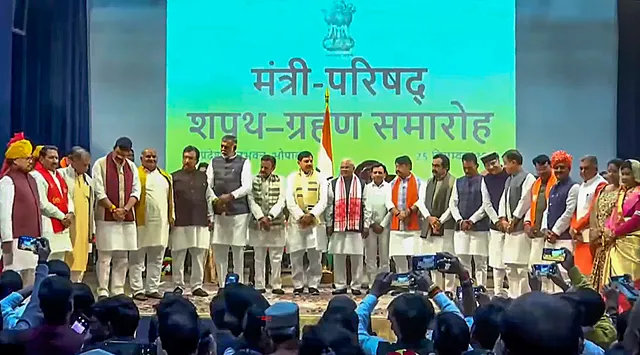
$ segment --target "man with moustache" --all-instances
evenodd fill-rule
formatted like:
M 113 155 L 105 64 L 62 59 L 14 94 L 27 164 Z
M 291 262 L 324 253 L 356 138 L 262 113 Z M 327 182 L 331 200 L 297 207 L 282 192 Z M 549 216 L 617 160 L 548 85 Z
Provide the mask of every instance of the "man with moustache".
M 149 298 L 160 299 L 164 296 L 159 291 L 163 259 L 168 242 L 170 227 L 174 222 L 175 217 L 174 210 L 172 177 L 157 166 L 157 152 L 153 149 L 148 148 L 142 151 L 141 160 L 142 164 L 138 169 L 141 188 L 141 196 L 136 206 L 136 215 L 138 250 L 130 252 L 130 284 L 134 299 L 144 301 Z M 146 291 L 142 276 L 143 270 L 146 270 Z
M 505 295 L 505 290 L 503 286 L 503 281 L 506 275 L 505 265 L 503 261 L 503 251 L 504 247 L 505 233 L 499 230 L 497 226 L 499 219 L 498 214 L 501 197 L 505 187 L 505 184 L 509 176 L 500 162 L 500 157 L 495 151 L 482 157 L 481 160 L 487 173 L 483 178 L 481 188 L 482 193 L 483 207 L 486 214 L 490 221 L 489 231 L 488 260 L 488 265 L 492 267 L 493 271 L 494 293 L 497 295 Z
M 475 267 L 475 280 L 478 285 L 486 285 L 487 277 L 488 238 L 489 222 L 483 207 L 481 186 L 483 178 L 478 172 L 477 156 L 473 153 L 465 153 L 462 157 L 464 176 L 457 179 L 452 191 L 449 208 L 456 223 L 454 238 L 454 245 L 455 253 L 459 258 L 466 269 L 471 270 L 472 260 Z
M 171 231 L 172 275 L 176 287 L 173 293 L 182 294 L 185 288 L 184 275 L 184 269 L 187 252 L 191 255 L 191 269 L 190 284 L 192 296 L 205 297 L 209 294 L 202 289 L 204 274 L 204 259 L 210 244 L 210 235 L 209 231 L 213 218 L 213 193 L 208 183 L 208 177 L 205 173 L 197 169 L 200 153 L 196 147 L 188 146 L 183 149 L 182 169 L 172 173 L 173 187 L 174 191 L 175 217 L 174 226 Z
M 128 252 L 137 250 L 137 235 L 134 210 L 135 205 L 140 198 L 141 189 L 137 166 L 126 158 L 132 149 L 132 141 L 126 137 L 121 137 L 116 142 L 112 152 L 96 161 L 92 169 L 96 198 L 96 247 L 98 251 L 97 273 L 99 286 L 97 291 L 99 299 L 114 295 L 124 294 L 124 287 L 128 266 Z
M 352 294 L 356 296 L 361 295 L 362 267 L 364 248 L 363 240 L 369 236 L 369 229 L 364 227 L 364 185 L 354 173 L 355 165 L 352 160 L 346 159 L 341 162 L 340 169 L 340 177 L 331 180 L 328 192 L 328 205 L 326 211 L 327 235 L 329 239 L 328 252 L 333 256 L 334 270 L 334 283 L 336 288 L 333 292 L 334 295 L 347 293 L 346 257 L 350 256 L 351 282 L 350 286 Z
M 66 157 L 68 162 L 67 166 L 57 170 L 62 176 L 68 186 L 70 198 L 73 202 L 74 208 L 74 218 L 69 229 L 72 247 L 72 251 L 66 254 L 65 261 L 69 266 L 71 271 L 71 278 L 72 282 L 82 282 L 88 260 L 89 248 L 95 229 L 93 208 L 94 204 L 93 181 L 87 173 L 91 162 L 91 157 L 88 151 L 81 147 L 76 146 L 72 148 L 71 153 Z
M 4 154 L 5 158 L 0 176 L 0 235 L 2 243 L 2 258 L 4 270 L 13 270 L 21 274 L 24 285 L 31 285 L 34 281 L 36 264 L 38 259 L 36 254 L 30 251 L 18 249 L 18 237 L 23 236 L 31 236 L 37 238 L 42 237 L 41 216 L 37 184 L 35 180 L 29 173 L 33 166 L 32 147 L 31 143 L 25 139 L 23 133 L 18 133 L 12 138 Z
M 552 154 L 551 163 L 557 182 L 551 189 L 546 209 L 543 216 L 541 232 L 545 234 L 546 243 L 544 247 L 558 249 L 565 248 L 573 252 L 573 239 L 569 231 L 571 222 L 576 209 L 580 186 L 571 179 L 570 175 L 573 157 L 564 151 L 557 151 Z M 564 278 L 569 278 L 565 270 L 561 270 Z M 562 290 L 554 285 L 554 292 L 562 292 Z
M 509 281 L 509 294 L 510 298 L 516 298 L 528 290 L 527 276 L 531 245 L 531 241 L 524 232 L 524 218 L 531 203 L 531 190 L 536 178 L 522 168 L 523 160 L 521 153 L 514 149 L 510 149 L 503 154 L 505 169 L 509 175 L 501 198 L 498 212 L 499 218 L 498 229 L 506 234 L 503 253 L 503 261 L 506 267 Z
M 421 237 L 418 241 L 419 247 L 415 254 L 433 254 L 441 252 L 454 253 L 454 234 L 455 222 L 451 216 L 450 201 L 456 180 L 450 173 L 450 160 L 445 154 L 439 153 L 432 158 L 432 173 L 433 177 L 420 186 L 418 206 L 421 214 L 426 221 L 423 225 Z M 455 291 L 455 275 L 435 272 L 433 281 L 443 289 L 451 292 Z
M 363 194 L 365 202 L 364 221 L 364 228 L 369 229 L 369 235 L 364 241 L 364 247 L 366 274 L 366 283 L 367 289 L 372 284 L 378 274 L 382 272 L 389 272 L 389 224 L 391 215 L 386 206 L 386 202 L 390 197 L 391 192 L 389 183 L 386 182 L 387 172 L 386 168 L 383 164 L 377 163 L 371 167 L 371 173 L 372 181 L 366 185 Z M 378 257 L 380 263 L 378 268 Z
M 244 278 L 244 249 L 247 239 L 247 231 L 250 215 L 250 211 L 247 196 L 251 191 L 253 179 L 251 171 L 251 164 L 249 160 L 237 154 L 237 138 L 231 135 L 227 135 L 222 138 L 221 145 L 221 156 L 214 157 L 207 168 L 208 183 L 214 194 L 215 216 L 212 242 L 218 277 L 222 280 L 227 275 L 229 250 L 232 249 L 234 270 L 240 277 L 239 283 L 242 283 Z
M 396 174 L 396 178 L 390 183 L 391 187 L 391 193 L 387 202 L 387 207 L 392 216 L 391 218 L 390 239 L 389 255 L 393 258 L 396 268 L 396 273 L 404 273 L 409 271 L 409 267 L 407 257 L 415 255 L 421 232 L 421 226 L 419 218 L 419 210 L 420 206 L 419 193 L 421 189 L 422 183 L 411 171 L 412 167 L 412 161 L 407 155 L 396 158 L 395 162 Z
M 304 292 L 305 280 L 307 281 L 308 292 L 312 295 L 319 295 L 318 287 L 322 276 L 322 267 L 321 263 L 322 253 L 327 251 L 327 238 L 324 212 L 327 206 L 328 190 L 327 178 L 314 169 L 313 156 L 309 151 L 302 151 L 297 156 L 299 170 L 290 174 L 287 178 L 286 189 L 286 202 L 290 217 L 287 232 L 287 249 L 290 254 L 292 269 L 292 280 L 294 288 L 294 294 L 300 295 Z M 309 263 L 308 267 L 305 271 L 303 259 L 306 252 Z
M 66 253 L 72 251 L 72 246 L 70 237 L 69 228 L 74 218 L 74 210 L 73 199 L 70 198 L 69 191 L 66 181 L 57 170 L 59 157 L 57 147 L 47 145 L 41 148 L 38 159 L 31 174 L 37 182 L 40 202 L 40 208 L 42 216 L 42 235 L 48 239 L 50 243 L 51 253 L 49 257 L 50 260 L 64 260 Z
M 271 267 L 271 273 L 270 282 L 273 294 L 280 295 L 284 294 L 281 281 L 281 265 L 286 242 L 284 229 L 285 221 L 284 209 L 286 204 L 286 192 L 284 178 L 274 173 L 276 166 L 276 158 L 270 155 L 264 155 L 261 159 L 260 171 L 253 181 L 251 192 L 248 196 L 249 206 L 253 217 L 249 225 L 249 243 L 254 249 L 255 275 L 255 288 L 261 293 L 265 293 L 265 263 L 268 250 Z

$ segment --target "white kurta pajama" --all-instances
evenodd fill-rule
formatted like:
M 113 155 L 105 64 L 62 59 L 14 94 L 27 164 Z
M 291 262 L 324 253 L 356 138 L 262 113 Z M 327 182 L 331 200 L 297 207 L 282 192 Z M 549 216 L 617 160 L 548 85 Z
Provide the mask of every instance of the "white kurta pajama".
M 239 275 L 240 283 L 244 283 L 244 247 L 247 243 L 248 235 L 248 226 L 250 218 L 250 212 L 234 215 L 216 214 L 214 218 L 214 226 L 211 244 L 213 247 L 217 274 L 220 280 L 224 280 L 228 272 L 228 260 L 229 248 L 232 252 L 233 258 L 234 272 Z M 251 191 L 253 178 L 251 170 L 251 164 L 249 159 L 245 159 L 240 172 L 240 187 L 229 193 L 234 196 L 234 201 L 248 196 Z M 209 184 L 212 188 L 214 196 L 214 200 L 220 197 L 215 194 L 217 188 L 214 183 L 216 179 L 214 171 L 214 158 L 208 167 L 206 172 Z M 237 155 L 227 159 L 237 159 Z M 221 285 L 225 284 L 221 281 Z
M 332 182 L 329 183 L 328 190 L 327 207 L 325 213 L 327 226 L 331 226 L 334 230 L 332 235 L 328 237 L 329 241 L 328 246 L 328 253 L 333 255 L 334 271 L 334 283 L 337 290 L 347 289 L 346 259 L 348 255 L 350 258 L 351 274 L 351 282 L 350 286 L 352 290 L 359 290 L 362 282 L 364 244 L 362 232 L 352 231 L 348 229 L 357 229 L 364 225 L 364 187 L 358 177 L 354 175 L 350 183 L 342 182 L 345 179 L 341 177 L 335 180 L 335 190 L 332 186 Z M 345 214 L 340 221 L 336 220 L 335 208 L 338 208 L 336 199 L 345 198 Z M 351 219 L 351 212 L 348 210 L 352 205 L 350 200 L 360 198 L 360 212 L 357 219 Z M 348 191 L 340 191 L 340 189 L 348 189 Z
M 404 273 L 409 271 L 409 266 L 407 257 L 420 254 L 421 246 L 423 242 L 420 239 L 421 230 L 407 230 L 405 221 L 399 221 L 399 229 L 394 231 L 392 227 L 390 231 L 389 250 L 389 256 L 393 259 L 396 269 L 396 273 Z M 395 207 L 400 211 L 406 210 L 412 208 L 413 206 L 420 207 L 420 199 L 416 196 L 416 201 L 412 206 L 407 206 L 407 190 L 409 181 L 412 177 L 416 179 L 417 187 L 418 191 L 416 193 L 422 189 L 423 182 L 413 174 L 405 179 L 395 178 L 390 182 L 390 191 L 387 202 L 387 207 L 389 211 Z M 393 188 L 397 180 L 400 179 L 400 185 L 398 195 L 398 204 L 396 205 L 393 200 Z
M 363 284 L 370 286 L 373 282 L 378 274 L 382 272 L 389 272 L 389 227 L 391 215 L 387 208 L 386 201 L 390 198 L 391 192 L 389 183 L 383 181 L 379 186 L 372 182 L 366 185 L 363 195 L 365 200 L 364 227 L 369 229 L 369 236 L 364 241 L 365 267 L 366 271 L 363 280 Z M 385 229 L 379 234 L 375 233 L 371 227 L 372 223 L 377 223 Z M 380 264 L 378 265 L 378 258 Z
M 531 240 L 523 230 L 505 234 L 505 240 L 503 248 L 503 261 L 505 265 L 509 281 L 509 297 L 516 298 L 529 290 L 527 274 L 530 255 Z M 531 204 L 531 190 L 536 179 L 533 175 L 525 172 L 526 176 L 521 186 L 521 191 L 518 202 L 516 206 L 511 206 L 509 197 L 510 193 L 509 181 L 512 177 L 508 179 L 503 193 L 501 197 L 498 213 L 500 217 L 505 218 L 510 221 L 515 218 L 523 220 Z
M 109 290 L 112 295 L 124 294 L 124 287 L 128 266 L 128 252 L 137 250 L 137 230 L 135 222 L 117 221 L 105 221 L 105 208 L 98 202 L 107 198 L 106 185 L 106 167 L 108 156 L 97 159 L 92 169 L 92 174 L 96 199 L 95 215 L 96 221 L 96 247 L 98 251 L 97 273 L 99 286 L 97 292 L 99 296 L 109 296 Z M 141 187 L 137 167 L 132 161 L 126 160 L 133 175 L 132 186 L 130 197 L 140 199 Z M 119 185 L 120 191 L 120 201 L 110 201 L 115 205 L 124 207 L 126 203 L 123 166 L 118 166 Z
M 259 290 L 265 289 L 265 275 L 266 271 L 265 264 L 268 251 L 271 266 L 270 283 L 273 290 L 282 289 L 281 276 L 281 267 L 286 241 L 284 219 L 280 225 L 272 225 L 268 231 L 260 228 L 258 224 L 259 220 L 266 216 L 273 220 L 277 218 L 283 218 L 283 214 L 286 203 L 286 186 L 283 176 L 277 176 L 279 187 L 279 195 L 275 204 L 268 209 L 269 202 L 270 184 L 260 176 L 255 176 L 253 185 L 259 184 L 261 190 L 252 189 L 252 193 L 248 194 L 249 207 L 254 218 L 249 225 L 249 243 L 254 249 L 255 277 L 255 288 Z M 264 208 L 255 201 L 262 201 Z
M 494 295 L 503 295 L 505 292 L 503 285 L 503 281 L 506 275 L 506 267 L 504 263 L 503 256 L 505 233 L 490 228 L 488 234 L 488 264 L 493 270 Z M 494 225 L 499 221 L 498 212 L 494 207 L 491 199 L 491 195 L 485 181 L 483 179 L 481 187 L 484 211 L 491 223 Z
M 52 217 L 61 221 L 67 216 L 48 200 L 48 193 L 49 185 L 45 179 L 39 171 L 34 170 L 29 173 L 37 182 L 40 204 L 40 208 L 42 215 L 42 236 L 47 238 L 50 244 L 51 252 L 48 260 L 64 260 L 66 252 L 72 251 L 72 246 L 68 227 L 56 234 L 53 229 Z M 67 192 L 68 204 L 68 213 L 74 213 L 73 196 Z M 47 171 L 53 178 L 59 191 L 62 193 L 61 184 L 57 176 L 56 172 Z
M 161 274 L 165 251 L 168 244 L 170 224 L 169 217 L 169 210 L 173 211 L 173 205 L 170 209 L 168 196 L 171 191 L 168 179 L 156 169 L 151 172 L 146 171 L 144 223 L 137 226 L 138 250 L 129 252 L 130 264 L 129 275 L 131 288 L 134 295 L 145 292 L 145 287 L 142 277 L 142 273 L 146 268 L 146 293 L 152 293 L 158 292 L 160 284 Z
M 318 201 L 308 212 L 316 217 L 316 223 L 305 228 L 299 227 L 299 221 L 307 212 L 308 205 L 304 211 L 298 204 L 296 197 L 298 187 L 303 195 L 308 193 L 308 185 L 302 186 L 296 186 L 298 175 L 303 172 L 294 172 L 287 177 L 286 186 L 286 204 L 290 215 L 286 230 L 287 250 L 290 254 L 292 269 L 292 280 L 294 289 L 302 289 L 306 285 L 310 288 L 318 288 L 322 275 L 322 253 L 327 251 L 327 238 L 324 212 L 327 206 L 328 190 L 328 181 L 324 175 L 314 172 L 318 190 Z M 306 252 L 309 263 L 308 269 L 304 271 L 303 259 Z
M 455 253 L 467 270 L 471 270 L 472 260 L 475 266 L 475 279 L 478 285 L 486 286 L 487 281 L 488 242 L 488 231 L 461 231 L 454 231 L 454 247 Z M 449 208 L 454 219 L 458 223 L 464 220 L 459 209 L 459 197 L 457 185 L 455 183 L 451 196 Z M 479 208 L 469 217 L 470 221 L 475 224 L 480 221 L 486 216 L 482 203 Z M 481 193 L 481 185 L 480 187 L 480 195 Z

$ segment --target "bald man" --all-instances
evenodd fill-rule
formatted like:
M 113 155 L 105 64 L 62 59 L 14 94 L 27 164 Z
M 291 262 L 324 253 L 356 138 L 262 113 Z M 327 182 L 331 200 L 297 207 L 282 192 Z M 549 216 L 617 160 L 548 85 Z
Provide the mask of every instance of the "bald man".
M 341 176 L 332 180 L 328 189 L 328 205 L 326 211 L 327 235 L 329 239 L 328 252 L 333 255 L 334 267 L 334 283 L 336 288 L 333 294 L 343 294 L 347 292 L 346 257 L 350 256 L 351 274 L 351 291 L 353 295 L 361 295 L 360 286 L 362 282 L 364 245 L 363 239 L 367 238 L 369 233 L 368 228 L 364 228 L 364 215 L 365 207 L 364 190 L 365 186 L 354 173 L 355 166 L 352 160 L 348 159 L 341 162 L 340 171 Z
M 143 301 L 149 298 L 160 299 L 164 296 L 159 291 L 162 264 L 168 241 L 170 227 L 174 221 L 173 185 L 171 175 L 157 167 L 157 152 L 153 149 L 145 149 L 140 156 L 142 165 L 138 169 L 141 187 L 141 196 L 135 207 L 137 228 L 138 250 L 130 252 L 130 283 L 134 299 Z M 144 283 L 142 277 L 142 271 L 146 269 L 146 286 Z

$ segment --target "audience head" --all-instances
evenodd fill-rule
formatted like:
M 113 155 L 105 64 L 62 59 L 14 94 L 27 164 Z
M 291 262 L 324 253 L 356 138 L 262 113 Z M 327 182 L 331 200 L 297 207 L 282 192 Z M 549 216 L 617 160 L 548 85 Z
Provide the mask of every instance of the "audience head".
M 551 166 L 551 160 L 546 154 L 542 154 L 535 157 L 532 161 L 534 166 L 536 170 L 536 175 L 544 181 L 549 179 L 553 173 Z
M 15 271 L 11 270 L 5 270 L 0 275 L 0 300 L 3 299 L 13 292 L 18 291 L 23 288 L 23 282 L 20 274 Z
M 95 303 L 92 308 L 91 326 L 91 330 L 92 339 L 99 341 L 117 337 L 133 337 L 140 321 L 140 317 L 138 309 L 132 299 L 123 295 L 118 295 L 101 300 Z
M 156 310 L 159 338 L 159 345 L 164 352 L 168 355 L 191 355 L 196 353 L 200 340 L 200 331 L 197 311 L 194 305 L 186 299 L 181 296 L 170 296 L 162 299 L 158 305 Z
M 60 260 L 48 260 L 47 264 L 49 271 L 49 275 L 54 275 L 62 277 L 68 279 L 70 279 L 71 272 L 69 267 L 64 261 Z
M 438 314 L 435 321 L 435 328 L 433 332 L 434 349 L 435 349 L 437 355 L 460 355 L 468 350 L 470 339 L 469 329 L 464 319 L 455 313 L 447 312 Z
M 330 325 L 339 326 L 352 333 L 357 335 L 358 327 L 358 317 L 355 310 L 348 306 L 338 306 L 334 305 L 333 307 L 328 307 L 323 314 L 318 324 L 326 324 Z
M 210 305 L 210 314 L 211 318 L 216 330 L 228 330 L 227 326 L 224 320 L 226 311 L 225 303 L 222 294 L 218 294 L 212 298 Z
M 73 309 L 73 291 L 71 281 L 67 278 L 56 276 L 51 276 L 44 279 L 40 285 L 38 296 L 40 303 L 40 308 L 43 314 L 45 324 L 52 325 L 63 325 L 67 323 L 69 315 Z
M 83 283 L 72 283 L 73 297 L 73 310 L 74 315 L 71 319 L 73 320 L 75 316 L 79 316 L 81 314 L 88 318 L 90 318 L 92 314 L 92 308 L 95 303 L 95 299 L 92 291 L 90 287 Z
M 607 164 L 607 175 L 606 177 L 609 183 L 619 187 L 620 184 L 620 170 L 621 166 L 624 162 L 624 160 L 620 159 L 611 159 Z
M 311 326 L 305 329 L 298 354 L 311 355 L 324 355 L 328 354 L 343 355 L 364 355 L 363 350 L 359 347 L 357 336 L 350 332 L 342 328 L 327 324 Z
M 268 302 L 253 288 L 242 284 L 229 284 L 224 289 L 224 298 L 226 310 L 224 320 L 225 324 L 234 336 L 239 336 L 242 332 L 242 324 L 248 309 L 253 306 L 261 308 L 264 312 L 269 306 Z
M 503 313 L 508 306 L 509 303 L 507 298 L 495 297 L 489 304 L 477 308 L 473 318 L 474 320 L 471 330 L 471 342 L 477 347 L 487 350 L 493 349 L 500 334 L 500 320 Z
M 514 175 L 521 171 L 523 162 L 523 158 L 520 152 L 514 149 L 510 149 L 505 152 L 502 157 L 504 163 L 504 167 L 508 174 Z
M 392 300 L 388 307 L 388 317 L 391 323 L 391 327 L 400 342 L 416 342 L 425 338 L 429 325 L 434 318 L 435 314 L 434 308 L 430 301 L 421 295 L 410 293 L 406 293 L 398 296 Z
M 605 303 L 601 295 L 593 289 L 579 289 L 574 292 L 568 292 L 557 294 L 562 298 L 571 303 L 580 314 L 582 327 L 592 327 L 598 322 L 603 315 L 606 309 Z
M 502 345 L 509 355 L 576 355 L 580 353 L 581 337 L 582 331 L 580 326 L 581 320 L 581 315 L 571 304 L 562 298 L 537 292 L 532 292 L 515 299 L 509 307 L 504 312 L 501 319 L 500 332 Z
M 502 164 L 501 164 L 499 155 L 495 152 L 492 152 L 481 157 L 481 161 L 482 161 L 485 169 L 488 173 L 493 175 L 501 173 L 503 170 Z
M 411 175 L 412 166 L 412 162 L 409 156 L 405 155 L 401 156 L 400 156 L 395 159 L 395 163 L 396 175 L 402 179 L 406 178 Z
M 300 336 L 299 307 L 294 302 L 278 302 L 269 307 L 265 312 L 266 325 L 265 326 L 267 334 L 271 339 L 276 347 L 283 343 L 298 340 Z

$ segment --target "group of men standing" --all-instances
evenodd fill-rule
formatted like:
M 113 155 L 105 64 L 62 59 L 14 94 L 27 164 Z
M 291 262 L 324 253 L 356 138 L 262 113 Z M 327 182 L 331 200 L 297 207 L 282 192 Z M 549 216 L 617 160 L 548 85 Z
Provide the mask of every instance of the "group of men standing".
M 202 288 L 206 253 L 212 248 L 217 274 L 222 280 L 229 271 L 228 256 L 231 250 L 235 270 L 243 283 L 244 246 L 254 247 L 255 289 L 266 291 L 266 254 L 271 264 L 270 282 L 273 294 L 282 294 L 281 265 L 285 249 L 290 254 L 294 294 L 319 294 L 323 253 L 332 254 L 335 294 L 351 292 L 357 296 L 380 271 L 389 271 L 392 258 L 397 273 L 408 272 L 410 256 L 448 252 L 457 255 L 465 266 L 475 265 L 475 283 L 486 285 L 488 265 L 492 267 L 496 292 L 504 292 L 502 280 L 507 277 L 512 298 L 526 291 L 528 266 L 541 262 L 542 247 L 573 247 L 589 241 L 575 236 L 588 235 L 587 223 L 571 225 L 571 221 L 588 219 L 592 196 L 605 182 L 597 173 L 597 159 L 589 156 L 581 160 L 581 186 L 569 178 L 573 158 L 563 151 L 533 159 L 538 178 L 524 170 L 522 154 L 515 150 L 480 157 L 486 172 L 480 175 L 477 155 L 468 152 L 461 157 L 464 176 L 457 179 L 450 174 L 450 159 L 442 153 L 432 158 L 432 178 L 424 181 L 412 174 L 412 161 L 407 155 L 395 159 L 396 177 L 388 183 L 386 166 L 378 163 L 370 168 L 371 183 L 356 176 L 354 162 L 346 158 L 340 165 L 340 177 L 329 179 L 314 168 L 313 155 L 305 150 L 297 155 L 299 169 L 285 177 L 275 173 L 277 160 L 271 155 L 262 156 L 258 175 L 251 174 L 251 161 L 237 154 L 237 139 L 233 136 L 222 137 L 221 155 L 212 159 L 205 171 L 198 169 L 200 151 L 189 145 L 182 152 L 182 169 L 170 174 L 159 168 L 156 150 L 143 149 L 139 168 L 131 159 L 132 141 L 124 136 L 116 141 L 112 152 L 94 162 L 91 177 L 87 174 L 91 159 L 87 151 L 77 146 L 68 157 L 68 167 L 60 168 L 57 148 L 49 146 L 35 148 L 19 134 L 8 145 L 0 181 L 0 227 L 4 268 L 18 270 L 29 281 L 37 264 L 35 254 L 18 248 L 19 236 L 48 237 L 52 250 L 51 257 L 69 262 L 76 282 L 82 280 L 93 234 L 98 252 L 97 272 L 99 297 L 123 293 L 128 271 L 134 299 L 162 298 L 159 288 L 165 249 L 172 248 L 174 292 L 185 292 L 184 267 L 188 253 L 191 257 L 191 277 L 188 284 L 194 296 L 208 296 Z M 446 290 L 455 290 L 455 279 L 437 273 L 434 281 Z M 351 283 L 347 285 L 347 256 L 350 260 Z

